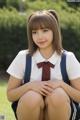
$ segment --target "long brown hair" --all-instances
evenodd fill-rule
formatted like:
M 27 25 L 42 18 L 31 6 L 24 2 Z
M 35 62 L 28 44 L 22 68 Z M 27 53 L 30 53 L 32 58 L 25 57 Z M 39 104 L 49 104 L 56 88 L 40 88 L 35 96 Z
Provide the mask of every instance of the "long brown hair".
M 37 50 L 38 46 L 33 42 L 32 35 L 32 30 L 34 30 L 46 28 L 51 29 L 53 32 L 53 36 L 54 34 L 52 45 L 53 43 L 53 49 L 59 54 L 61 54 L 61 50 L 64 49 L 62 47 L 62 43 L 60 30 L 58 17 L 56 12 L 53 10 L 42 10 L 44 11 L 39 11 L 32 13 L 30 17 L 28 18 L 27 29 L 28 43 L 29 52 L 31 55 Z

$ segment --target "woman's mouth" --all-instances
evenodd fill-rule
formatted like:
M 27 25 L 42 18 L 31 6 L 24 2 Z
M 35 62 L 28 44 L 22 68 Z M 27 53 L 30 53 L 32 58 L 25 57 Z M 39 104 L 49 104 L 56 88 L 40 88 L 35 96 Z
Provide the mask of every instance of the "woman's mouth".
M 46 43 L 46 41 L 39 41 L 38 44 L 42 44 Z

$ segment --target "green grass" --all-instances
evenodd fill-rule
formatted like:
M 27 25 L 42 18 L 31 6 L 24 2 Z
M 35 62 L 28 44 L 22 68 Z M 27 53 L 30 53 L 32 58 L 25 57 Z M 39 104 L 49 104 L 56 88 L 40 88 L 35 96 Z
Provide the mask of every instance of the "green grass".
M 3 80 L 0 80 L 0 116 L 3 115 L 5 116 L 5 120 L 15 120 L 14 114 L 11 108 L 11 104 L 7 99 L 6 93 L 7 85 L 7 81 Z

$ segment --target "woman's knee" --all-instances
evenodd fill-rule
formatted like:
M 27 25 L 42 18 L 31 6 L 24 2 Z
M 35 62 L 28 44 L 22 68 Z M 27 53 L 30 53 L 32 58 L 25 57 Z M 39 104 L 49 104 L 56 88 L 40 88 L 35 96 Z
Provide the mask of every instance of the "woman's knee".
M 49 105 L 50 107 L 50 105 L 54 107 L 58 107 L 58 108 L 62 106 L 67 105 L 68 107 L 68 103 L 70 106 L 70 100 L 68 96 L 62 88 L 58 88 L 54 90 L 51 95 L 47 96 L 45 100 L 46 105 Z
M 27 108 L 33 110 L 37 107 L 43 107 L 44 105 L 43 99 L 41 95 L 38 93 L 33 91 L 29 91 L 23 95 L 20 99 L 18 103 L 18 107 L 23 106 L 25 108 Z

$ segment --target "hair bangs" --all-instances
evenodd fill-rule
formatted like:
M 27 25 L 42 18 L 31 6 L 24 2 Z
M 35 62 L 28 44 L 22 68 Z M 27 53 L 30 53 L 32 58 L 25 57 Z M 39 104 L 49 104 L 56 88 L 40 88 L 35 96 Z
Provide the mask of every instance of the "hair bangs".
M 52 29 L 52 21 L 49 16 L 45 15 L 40 15 L 38 16 L 33 16 L 29 22 L 29 29 L 31 30 L 44 29 L 45 28 Z

